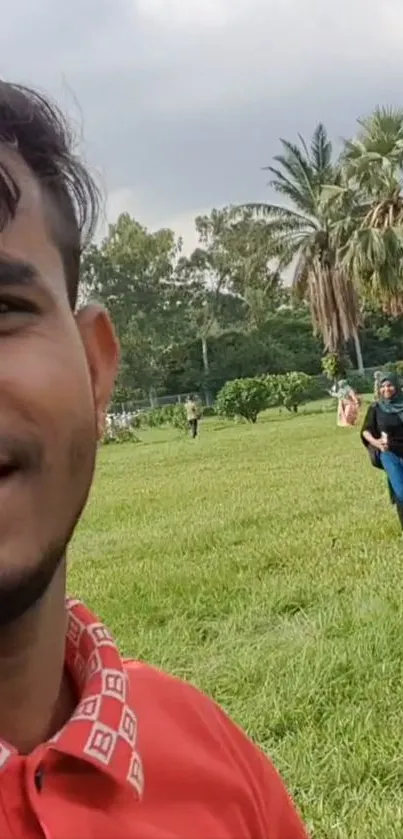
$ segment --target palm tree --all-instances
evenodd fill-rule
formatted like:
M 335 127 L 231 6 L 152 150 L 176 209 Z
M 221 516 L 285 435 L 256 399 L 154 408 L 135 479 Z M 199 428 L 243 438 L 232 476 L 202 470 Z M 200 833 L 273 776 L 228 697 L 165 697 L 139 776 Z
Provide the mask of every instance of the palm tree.
M 333 221 L 333 205 L 323 194 L 324 185 L 338 185 L 340 181 L 340 169 L 333 163 L 332 146 L 323 125 L 319 124 L 314 133 L 309 148 L 301 136 L 297 145 L 281 139 L 283 152 L 274 158 L 275 165 L 265 167 L 273 175 L 270 184 L 274 190 L 286 199 L 290 207 L 268 204 L 250 205 L 258 213 L 268 217 L 279 260 L 279 270 L 283 269 L 295 261 L 293 288 L 298 296 L 308 300 L 315 332 L 321 334 L 326 351 L 341 354 L 345 343 L 353 339 L 356 350 L 358 367 L 362 372 L 363 364 L 358 332 L 360 319 L 359 303 L 355 287 L 343 265 L 338 261 L 337 253 L 330 235 Z
M 327 207 L 337 211 L 332 230 L 332 240 L 340 261 L 354 281 L 360 284 L 364 294 L 379 304 L 387 313 L 396 314 L 403 312 L 403 188 L 402 179 L 403 157 L 403 111 L 383 108 L 377 108 L 369 118 L 359 121 L 359 130 L 356 138 L 346 142 L 341 159 L 341 174 L 339 186 L 325 189 L 324 196 L 327 200 Z

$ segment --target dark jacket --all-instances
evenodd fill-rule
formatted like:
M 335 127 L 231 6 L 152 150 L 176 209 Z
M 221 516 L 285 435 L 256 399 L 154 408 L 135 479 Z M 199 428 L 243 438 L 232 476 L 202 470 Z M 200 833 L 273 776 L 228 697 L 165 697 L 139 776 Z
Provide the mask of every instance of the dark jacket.
M 379 469 L 383 470 L 383 466 L 381 461 L 380 452 L 377 448 L 372 445 L 364 438 L 363 433 L 366 429 L 373 433 L 373 428 L 372 426 L 374 411 L 376 407 L 376 403 L 372 403 L 367 412 L 361 431 L 361 440 L 366 449 L 372 466 Z M 396 501 L 395 496 L 390 482 L 388 478 L 388 487 L 391 503 L 395 505 Z

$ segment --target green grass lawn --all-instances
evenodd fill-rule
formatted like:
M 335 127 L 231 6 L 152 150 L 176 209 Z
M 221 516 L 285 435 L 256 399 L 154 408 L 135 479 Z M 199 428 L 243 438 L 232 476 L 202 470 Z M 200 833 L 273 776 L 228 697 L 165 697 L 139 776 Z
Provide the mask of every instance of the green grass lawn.
M 371 468 L 356 431 L 336 428 L 334 412 L 296 417 L 266 416 L 255 427 L 206 420 L 196 443 L 169 431 L 141 432 L 143 443 L 105 447 L 101 452 L 95 489 L 87 513 L 74 542 L 71 558 L 70 591 L 86 600 L 112 628 L 124 653 L 144 659 L 194 682 L 216 699 L 249 734 L 269 752 L 291 790 L 315 839 L 391 839 L 403 836 L 403 547 L 394 510 L 390 506 L 382 474 Z

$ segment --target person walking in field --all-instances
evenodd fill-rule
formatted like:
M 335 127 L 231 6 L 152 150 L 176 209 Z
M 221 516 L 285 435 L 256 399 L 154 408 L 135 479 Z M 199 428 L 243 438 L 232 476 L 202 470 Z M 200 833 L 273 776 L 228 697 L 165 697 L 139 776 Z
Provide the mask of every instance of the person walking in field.
M 385 471 L 388 479 L 388 483 L 391 500 L 396 506 L 400 524 L 403 532 L 403 394 L 398 377 L 392 373 L 385 373 L 379 379 L 379 398 L 368 408 L 361 431 L 361 438 L 370 455 L 372 465 Z
M 332 392 L 333 396 L 338 399 L 337 424 L 340 427 L 351 427 L 355 425 L 358 418 L 360 406 L 360 401 L 354 389 L 349 384 L 347 380 L 340 380 Z
M 0 740 L 0 839 L 229 839 L 306 839 L 306 832 L 281 779 L 267 757 L 213 701 L 190 684 L 164 673 L 142 659 L 124 658 L 107 627 L 78 599 L 65 597 L 68 546 L 85 507 L 93 480 L 97 453 L 119 363 L 119 350 L 114 328 L 105 309 L 96 303 L 77 307 L 82 252 L 98 222 L 98 190 L 72 145 L 70 130 L 56 106 L 34 90 L 0 81 Z M 130 648 L 135 655 L 138 616 L 133 612 Z M 112 554 L 110 571 L 113 586 L 114 558 Z
M 200 419 L 200 407 L 195 397 L 189 395 L 185 403 L 186 416 L 191 434 L 193 440 L 198 436 L 198 427 Z

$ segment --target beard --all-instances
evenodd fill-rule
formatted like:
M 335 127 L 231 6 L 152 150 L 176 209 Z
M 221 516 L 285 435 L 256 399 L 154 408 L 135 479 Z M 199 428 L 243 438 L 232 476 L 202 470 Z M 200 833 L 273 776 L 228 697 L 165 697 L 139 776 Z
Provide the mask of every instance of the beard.
M 65 475 L 68 485 L 68 497 L 75 496 L 75 502 L 68 519 L 64 521 L 60 534 L 55 538 L 51 539 L 46 547 L 39 552 L 39 557 L 34 565 L 0 573 L 0 631 L 17 622 L 27 613 L 33 610 L 39 605 L 50 586 L 60 565 L 65 557 L 68 546 L 87 501 L 92 482 L 95 464 L 96 444 L 93 435 L 89 436 L 87 428 L 76 435 L 67 452 L 67 469 Z
M 51 546 L 43 556 L 36 566 L 14 575 L 10 574 L 7 578 L 0 581 L 0 629 L 7 627 L 21 619 L 24 615 L 35 608 L 42 599 L 48 589 L 65 554 L 69 539 L 62 544 Z

